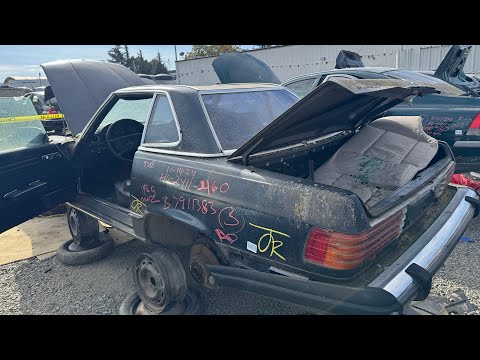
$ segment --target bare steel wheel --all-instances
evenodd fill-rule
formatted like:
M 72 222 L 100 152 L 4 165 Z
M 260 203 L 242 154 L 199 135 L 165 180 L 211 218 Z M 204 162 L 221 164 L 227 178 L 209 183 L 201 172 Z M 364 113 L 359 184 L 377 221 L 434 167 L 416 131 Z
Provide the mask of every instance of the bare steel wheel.
M 81 265 L 100 260 L 111 254 L 114 248 L 114 244 L 112 239 L 105 236 L 100 240 L 99 233 L 98 221 L 84 213 L 72 207 L 68 206 L 67 211 L 67 220 L 72 239 L 65 242 L 57 249 L 57 259 L 64 264 L 69 265 Z
M 166 248 L 163 248 L 151 254 L 142 253 L 137 258 L 134 270 L 134 281 L 137 292 L 146 308 L 153 312 L 158 313 L 166 311 L 177 303 L 183 301 L 186 295 L 187 291 L 186 273 L 180 260 L 174 252 Z
M 99 232 L 98 221 L 90 216 L 70 206 L 67 209 L 67 216 L 69 228 L 73 241 L 70 247 L 70 251 L 79 251 L 89 249 L 99 245 Z

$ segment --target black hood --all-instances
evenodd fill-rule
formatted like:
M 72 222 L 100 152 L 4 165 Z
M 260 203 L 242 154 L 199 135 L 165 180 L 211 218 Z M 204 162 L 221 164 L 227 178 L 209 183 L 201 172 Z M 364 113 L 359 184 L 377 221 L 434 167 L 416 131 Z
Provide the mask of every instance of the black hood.
M 219 79 L 222 84 L 233 83 L 271 83 L 280 84 L 280 81 L 268 65 L 251 55 L 243 53 L 227 53 L 219 56 L 211 63 Z
M 480 82 L 475 78 L 469 76 L 464 73 L 464 66 L 472 47 L 471 45 L 453 45 L 448 52 L 438 67 L 434 74 L 434 76 L 443 80 L 452 85 L 465 91 L 471 95 L 476 97 L 480 95 Z
M 112 92 L 122 88 L 133 86 L 146 85 L 145 81 L 129 69 L 121 65 L 112 63 L 90 60 L 62 60 L 46 63 L 41 65 L 45 73 L 62 112 L 68 125 L 70 131 L 75 135 L 82 131 L 93 115 L 100 106 Z
M 368 123 L 381 113 L 394 106 L 411 96 L 426 95 L 437 92 L 433 87 L 414 86 L 404 80 L 356 80 L 336 78 L 322 84 L 296 103 L 267 126 L 230 156 L 229 160 L 247 162 L 248 156 L 260 152 L 296 144 L 315 139 L 323 135 L 339 131 L 355 129 L 363 124 Z

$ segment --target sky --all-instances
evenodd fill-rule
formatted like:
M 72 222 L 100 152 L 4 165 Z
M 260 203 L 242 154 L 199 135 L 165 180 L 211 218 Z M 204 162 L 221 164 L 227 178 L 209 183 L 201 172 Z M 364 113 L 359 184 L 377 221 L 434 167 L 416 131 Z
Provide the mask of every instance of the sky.
M 2 83 L 6 77 L 15 75 L 20 76 L 38 76 L 39 72 L 44 77 L 44 73 L 39 65 L 46 62 L 65 59 L 76 59 L 107 60 L 109 57 L 107 53 L 114 45 L 0 45 L 0 83 Z M 149 60 L 156 56 L 158 50 L 168 69 L 175 69 L 175 54 L 174 45 L 128 45 L 131 54 L 137 54 L 141 48 L 144 57 Z M 177 45 L 177 53 L 190 51 L 193 45 Z M 242 47 L 251 48 L 251 46 L 245 46 L 241 45 Z M 178 56 L 179 61 L 182 58 Z

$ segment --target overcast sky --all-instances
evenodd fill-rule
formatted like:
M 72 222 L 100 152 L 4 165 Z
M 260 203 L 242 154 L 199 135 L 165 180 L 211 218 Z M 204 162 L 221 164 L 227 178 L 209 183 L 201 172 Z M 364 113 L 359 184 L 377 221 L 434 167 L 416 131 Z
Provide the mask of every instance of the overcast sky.
M 21 76 L 38 76 L 39 72 L 44 76 L 43 72 L 39 65 L 46 62 L 64 59 L 78 59 L 107 60 L 109 57 L 107 53 L 114 45 L 0 45 L 0 83 L 2 83 L 6 77 L 14 75 Z M 129 50 L 132 55 L 137 53 L 141 49 L 144 57 L 149 60 L 156 56 L 158 50 L 168 68 L 175 69 L 175 58 L 174 45 L 129 45 Z M 177 53 L 191 51 L 191 45 L 177 45 Z M 252 48 L 248 45 L 240 45 L 245 48 Z

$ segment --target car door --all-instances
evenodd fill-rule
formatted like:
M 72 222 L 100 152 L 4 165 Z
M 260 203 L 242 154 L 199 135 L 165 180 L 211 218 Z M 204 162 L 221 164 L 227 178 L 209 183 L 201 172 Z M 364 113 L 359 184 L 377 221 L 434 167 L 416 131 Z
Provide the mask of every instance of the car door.
M 76 183 L 77 175 L 70 160 L 66 159 L 67 149 L 73 144 L 66 141 L 56 143 L 48 138 L 40 120 L 30 100 L 25 98 L 29 103 L 27 112 L 22 110 L 21 116 L 0 117 L 0 233 L 5 231 L 43 212 L 74 198 L 76 194 Z M 10 106 L 8 98 L 0 98 L 0 108 L 4 110 Z

